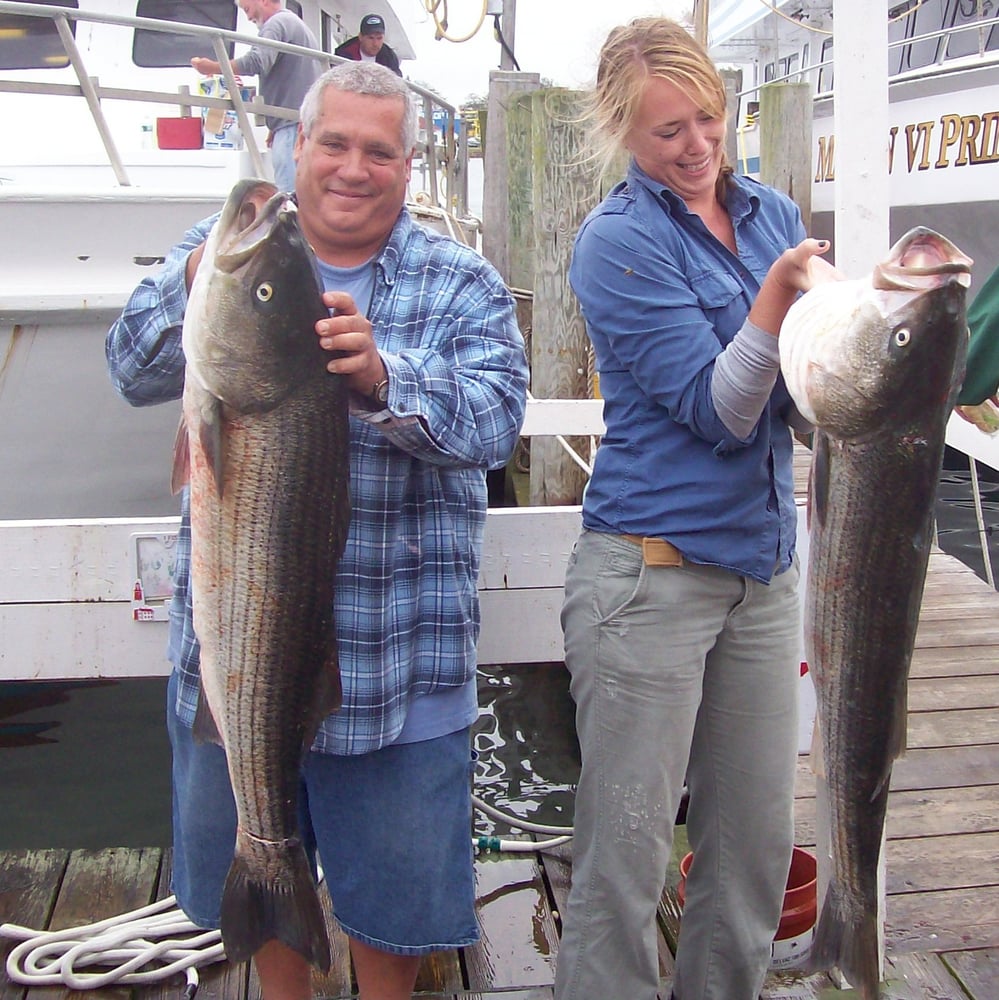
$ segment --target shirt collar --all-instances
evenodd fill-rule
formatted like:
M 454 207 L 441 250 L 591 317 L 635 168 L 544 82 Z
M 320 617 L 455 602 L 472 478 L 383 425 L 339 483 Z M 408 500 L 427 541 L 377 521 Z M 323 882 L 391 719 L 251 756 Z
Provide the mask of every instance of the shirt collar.
M 760 207 L 759 195 L 751 188 L 755 182 L 743 176 L 731 174 L 729 180 L 727 199 L 727 208 L 734 226 L 738 226 L 743 220 L 753 217 Z M 628 171 L 628 181 L 642 186 L 659 199 L 671 213 L 682 214 L 691 214 L 685 202 L 668 187 L 650 177 L 632 159 Z

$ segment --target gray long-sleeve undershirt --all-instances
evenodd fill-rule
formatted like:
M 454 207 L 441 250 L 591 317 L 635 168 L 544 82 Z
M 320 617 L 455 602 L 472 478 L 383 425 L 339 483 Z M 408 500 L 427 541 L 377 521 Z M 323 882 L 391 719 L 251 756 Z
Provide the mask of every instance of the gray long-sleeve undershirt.
M 776 382 L 779 371 L 778 339 L 747 320 L 724 351 L 716 358 L 712 380 L 712 396 L 715 408 L 726 427 L 740 439 L 747 439 L 757 423 Z M 813 428 L 792 405 L 786 420 L 793 429 L 806 432 Z

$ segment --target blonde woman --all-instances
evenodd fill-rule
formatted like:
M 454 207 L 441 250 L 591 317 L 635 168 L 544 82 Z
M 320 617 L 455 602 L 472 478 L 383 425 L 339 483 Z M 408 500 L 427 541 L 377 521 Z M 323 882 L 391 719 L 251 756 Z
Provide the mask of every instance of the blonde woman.
M 777 337 L 786 310 L 798 294 L 833 270 L 817 256 L 827 245 L 806 237 L 798 209 L 785 195 L 733 172 L 725 158 L 725 87 L 704 50 L 683 27 L 662 18 L 643 18 L 613 30 L 602 47 L 591 111 L 599 142 L 610 157 L 623 148 L 631 155 L 627 176 L 588 217 L 577 236 L 570 276 L 595 349 L 607 427 L 583 505 L 583 530 L 568 566 L 562 622 L 583 761 L 576 801 L 573 875 L 556 980 L 557 1000 L 654 1000 L 660 994 L 654 918 L 672 848 L 673 824 L 686 775 L 690 795 L 687 829 L 695 860 L 688 879 L 673 989 L 674 1000 L 756 1000 L 768 965 L 791 856 L 800 624 L 790 426 L 802 426 L 779 375 Z

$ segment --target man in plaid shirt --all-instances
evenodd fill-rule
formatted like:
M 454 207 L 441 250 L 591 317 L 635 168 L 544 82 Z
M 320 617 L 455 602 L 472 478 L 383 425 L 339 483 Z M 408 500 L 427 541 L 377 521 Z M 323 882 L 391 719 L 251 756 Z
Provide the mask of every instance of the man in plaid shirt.
M 368 1000 L 410 997 L 421 954 L 476 941 L 470 829 L 470 725 L 476 719 L 475 652 L 479 629 L 477 582 L 486 509 L 486 470 L 504 466 L 516 443 L 525 408 L 527 366 L 512 299 L 495 270 L 473 250 L 415 225 L 404 205 L 417 132 L 416 113 L 403 81 L 381 66 L 351 62 L 324 73 L 305 99 L 296 150 L 296 192 L 302 229 L 316 251 L 331 316 L 317 324 L 317 336 L 351 389 L 350 464 L 351 528 L 336 580 L 335 616 L 344 696 L 342 709 L 325 720 L 303 768 L 306 833 L 314 832 L 338 918 L 350 940 L 361 996 Z M 217 927 L 222 886 L 232 855 L 235 817 L 221 748 L 193 743 L 190 732 L 198 697 L 198 643 L 191 624 L 189 497 L 184 493 L 177 551 L 168 655 L 174 666 L 169 686 L 168 722 L 174 753 L 174 892 L 192 921 Z M 169 254 L 160 273 L 141 282 L 107 336 L 107 363 L 115 389 L 134 406 L 180 398 L 185 378 L 181 331 L 188 290 L 214 217 L 195 225 Z M 279 941 L 270 941 L 254 956 L 266 1000 L 300 1000 L 311 995 L 308 964 Z

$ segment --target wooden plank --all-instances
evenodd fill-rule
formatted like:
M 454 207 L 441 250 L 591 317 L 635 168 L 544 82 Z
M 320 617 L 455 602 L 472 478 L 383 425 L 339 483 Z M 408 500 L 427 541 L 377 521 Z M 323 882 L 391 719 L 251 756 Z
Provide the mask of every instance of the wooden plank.
M 915 650 L 910 669 L 910 677 L 935 676 L 972 676 L 980 674 L 994 674 L 999 672 L 999 653 L 993 651 L 991 647 L 931 647 Z
M 999 949 L 989 948 L 958 952 L 949 952 L 942 957 L 944 962 L 969 995 L 979 1000 L 999 997 Z
M 104 850 L 75 850 L 70 853 L 61 889 L 49 922 L 49 930 L 61 930 L 88 924 L 127 912 L 149 904 L 156 896 L 161 855 L 161 849 L 136 849 L 115 848 Z M 78 991 L 63 987 L 40 987 L 28 989 L 25 994 L 26 1000 L 50 1000 L 73 997 L 77 1000 L 130 1000 L 130 988 L 118 986 L 91 991 Z
M 561 661 L 564 655 L 563 637 L 559 617 L 564 595 L 563 587 L 531 590 L 483 591 L 480 596 L 482 623 L 477 649 L 479 665 L 521 663 L 537 663 Z
M 992 708 L 913 712 L 910 708 L 907 736 L 908 746 L 912 749 L 918 748 L 968 746 L 993 742 L 999 733 L 999 708 Z
M 896 790 L 907 790 L 927 788 L 962 787 L 972 785 L 994 785 L 999 783 L 999 744 L 985 746 L 923 749 L 912 749 L 895 763 L 892 776 L 891 789 Z
M 555 919 L 550 907 L 539 865 L 532 855 L 507 854 L 477 858 L 475 863 L 476 885 L 476 906 L 481 932 L 481 942 L 463 950 L 468 987 L 472 991 L 550 987 L 554 982 L 554 966 L 558 937 Z
M 947 838 L 957 834 L 999 832 L 999 797 L 994 786 L 974 786 L 967 788 L 938 789 L 890 793 L 886 825 L 889 865 L 894 857 L 894 841 L 933 838 Z M 814 798 L 798 798 L 795 802 L 795 844 L 813 851 L 816 843 L 816 815 Z
M 989 619 L 972 619 L 961 622 L 961 628 L 947 627 L 936 627 L 939 623 L 930 622 L 920 626 L 917 632 L 916 645 L 921 648 L 932 646 L 963 646 L 981 644 L 993 646 L 999 644 L 999 623 Z
M 996 866 L 996 860 L 999 856 L 999 832 L 987 831 L 979 833 L 955 834 L 944 837 L 930 837 L 895 840 L 890 845 L 886 886 L 890 894 L 973 888 L 999 884 L 999 870 Z
M 975 709 L 996 708 L 999 704 L 999 674 L 984 674 L 953 678 L 910 678 L 908 694 L 908 707 L 910 713 L 922 711 Z M 995 735 L 999 740 L 999 729 Z
M 889 953 L 944 952 L 974 948 L 999 948 L 999 886 L 981 887 L 889 895 L 887 906 L 886 939 Z M 984 993 L 980 1000 L 990 1000 L 999 994 Z
M 568 558 L 581 530 L 581 509 L 577 506 L 536 508 L 531 507 L 490 509 L 487 516 L 479 581 L 479 591 L 562 587 Z
M 885 969 L 885 976 L 892 992 L 890 996 L 915 1000 L 953 1000 L 958 996 L 956 983 L 945 965 L 938 956 L 931 954 L 903 954 L 886 956 Z
M 48 929 L 69 856 L 66 850 L 22 850 L 0 853 L 0 923 L 11 923 L 39 931 Z M 0 980 L 0 1000 L 22 1000 L 27 990 L 4 976 Z M 0 938 L 0 961 L 5 965 L 9 954 L 18 942 L 7 938 Z

